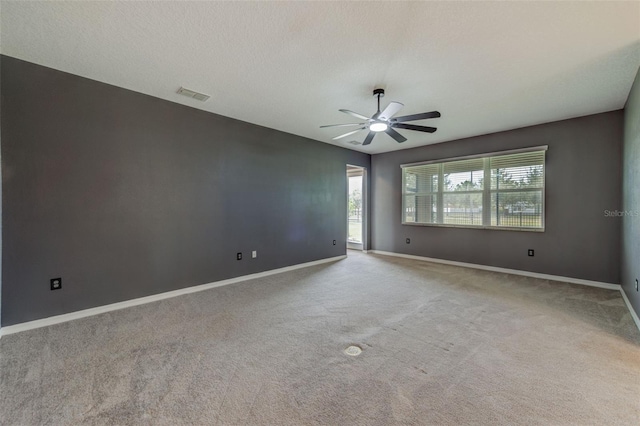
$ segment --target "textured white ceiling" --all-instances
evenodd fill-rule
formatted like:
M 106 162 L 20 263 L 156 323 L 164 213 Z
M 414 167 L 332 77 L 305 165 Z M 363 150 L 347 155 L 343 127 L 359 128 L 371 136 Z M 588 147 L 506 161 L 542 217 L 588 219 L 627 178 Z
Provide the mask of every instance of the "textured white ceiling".
M 640 61 L 640 2 L 232 2 L 1 2 L 1 50 L 3 54 L 226 116 L 369 153 L 379 153 L 623 108 Z M 416 123 L 439 127 L 435 134 L 399 130 L 409 140 L 401 145 L 382 133 L 367 147 L 349 145 L 349 140 L 363 140 L 367 132 L 335 142 L 330 139 L 346 129 L 320 129 L 319 125 L 354 122 L 350 117 L 337 111 L 343 107 L 370 116 L 377 110 L 371 92 L 378 84 L 388 91 L 382 106 L 393 100 L 406 104 L 399 116 L 439 109 L 443 117 Z M 212 96 L 206 104 L 175 94 L 180 85 Z

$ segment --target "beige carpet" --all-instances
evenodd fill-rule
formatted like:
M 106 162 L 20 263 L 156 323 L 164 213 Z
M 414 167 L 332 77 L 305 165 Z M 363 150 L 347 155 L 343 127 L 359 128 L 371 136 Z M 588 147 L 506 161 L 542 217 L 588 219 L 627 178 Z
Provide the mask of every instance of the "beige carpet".
M 548 425 L 640 425 L 640 334 L 632 321 L 619 292 L 416 261 L 350 252 L 349 259 L 9 336 L 0 339 L 0 422 L 4 425 L 116 424 L 127 425 L 300 425 L 313 424 L 336 425 L 457 425 L 461 424 Z M 358 357 L 346 356 L 342 350 L 354 343 L 364 350 Z

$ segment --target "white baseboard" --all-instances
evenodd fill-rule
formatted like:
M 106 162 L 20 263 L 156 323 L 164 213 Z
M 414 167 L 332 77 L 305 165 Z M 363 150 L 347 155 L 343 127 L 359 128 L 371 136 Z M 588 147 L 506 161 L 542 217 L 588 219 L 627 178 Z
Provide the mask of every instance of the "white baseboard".
M 60 315 L 13 325 L 5 327 L 0 327 L 0 337 L 7 335 L 96 315 L 188 294 L 236 283 L 294 270 L 345 259 L 346 255 L 334 257 L 276 269 L 186 288 L 144 297 Z M 490 271 L 578 284 L 620 291 L 635 324 L 640 331 L 640 319 L 633 309 L 624 291 L 620 285 L 560 276 L 550 275 L 518 270 L 425 257 L 377 250 L 367 250 L 368 253 L 398 257 Z
M 376 250 L 369 250 L 370 253 L 411 259 L 431 262 L 476 269 L 478 269 L 490 271 L 530 277 L 570 283 L 602 288 L 613 290 L 620 290 L 621 286 L 617 284 L 608 283 L 561 276 L 552 275 L 512 269 L 461 262 L 405 254 L 399 253 Z
M 0 338 L 4 335 L 12 334 L 24 331 L 48 326 L 113 311 L 149 303 L 227 285 L 295 270 L 317 265 L 345 259 L 347 255 L 343 255 L 333 257 L 261 272 L 205 284 L 185 288 L 153 295 L 83 310 L 13 325 L 0 328 Z
M 369 253 L 405 258 L 416 260 L 425 261 L 450 265 L 490 271 L 510 274 L 530 277 L 557 281 L 621 291 L 620 292 L 636 326 L 640 331 L 640 319 L 634 310 L 621 285 L 587 280 L 568 277 L 537 273 L 527 271 L 488 266 L 433 258 L 376 250 L 369 250 Z
M 633 320 L 640 331 L 640 319 L 634 310 L 623 288 L 621 286 L 620 290 L 623 299 L 628 309 L 629 310 Z

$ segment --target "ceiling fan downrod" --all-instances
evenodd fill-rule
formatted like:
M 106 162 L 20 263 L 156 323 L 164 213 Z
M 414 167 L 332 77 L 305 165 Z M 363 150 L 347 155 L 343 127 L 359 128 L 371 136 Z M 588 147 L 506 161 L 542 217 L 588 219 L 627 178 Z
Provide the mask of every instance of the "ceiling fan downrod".
M 385 90 L 381 88 L 377 88 L 373 90 L 373 96 L 376 97 L 377 95 L 377 114 L 379 114 L 381 112 L 380 107 L 380 98 L 383 97 L 384 97 Z

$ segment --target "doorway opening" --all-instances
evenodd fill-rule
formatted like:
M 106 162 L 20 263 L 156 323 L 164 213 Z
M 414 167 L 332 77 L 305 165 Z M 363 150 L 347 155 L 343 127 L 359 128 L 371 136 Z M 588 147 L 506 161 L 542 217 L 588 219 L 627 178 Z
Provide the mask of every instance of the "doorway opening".
M 366 195 L 366 169 L 358 166 L 347 165 L 347 249 L 362 250 L 366 247 L 366 208 L 367 202 Z

